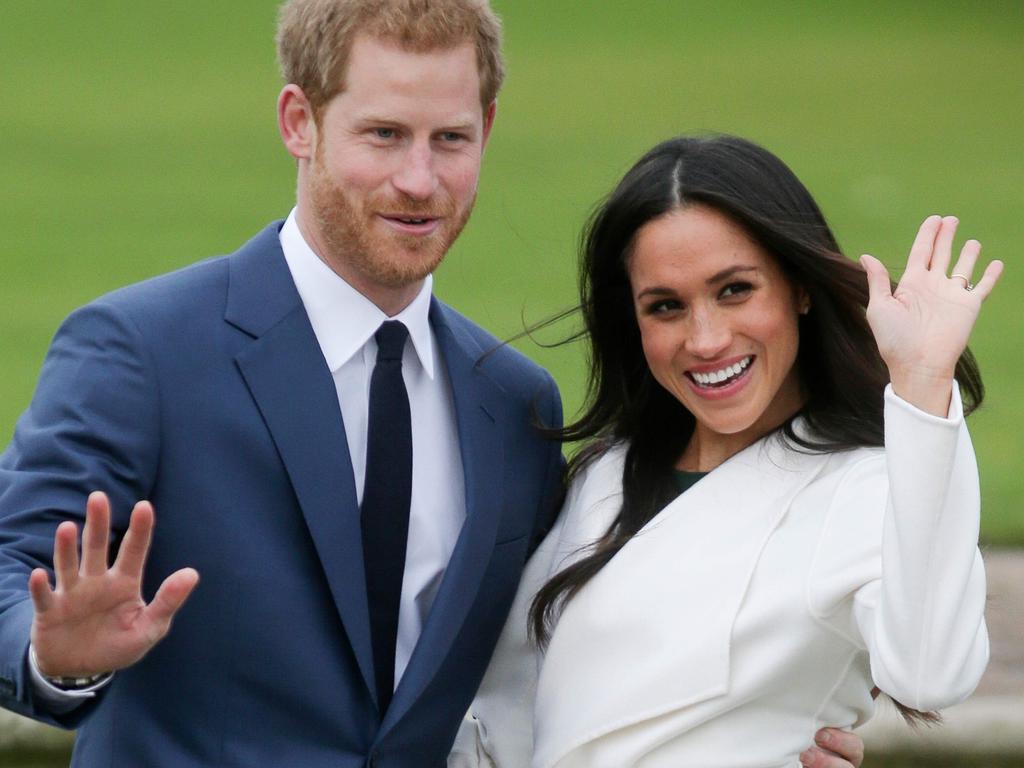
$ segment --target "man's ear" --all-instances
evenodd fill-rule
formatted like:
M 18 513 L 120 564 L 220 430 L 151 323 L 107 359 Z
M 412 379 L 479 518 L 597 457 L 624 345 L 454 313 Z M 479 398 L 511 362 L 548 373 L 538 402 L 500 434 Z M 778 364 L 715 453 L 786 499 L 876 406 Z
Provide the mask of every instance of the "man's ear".
M 490 104 L 484 114 L 483 131 L 483 146 L 486 147 L 495 119 L 497 106 L 497 101 L 493 100 Z
M 290 154 L 298 160 L 312 158 L 316 144 L 317 128 L 312 109 L 308 99 L 300 87 L 294 84 L 287 84 L 279 94 L 277 105 L 278 126 L 284 145 Z

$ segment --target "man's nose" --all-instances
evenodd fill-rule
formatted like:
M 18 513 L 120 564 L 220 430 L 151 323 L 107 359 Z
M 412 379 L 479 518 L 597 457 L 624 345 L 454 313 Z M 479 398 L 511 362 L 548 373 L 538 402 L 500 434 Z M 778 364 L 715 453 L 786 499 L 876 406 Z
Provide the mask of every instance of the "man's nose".
M 430 147 L 424 144 L 414 143 L 402 159 L 402 164 L 391 180 L 395 188 L 400 192 L 415 200 L 427 200 L 436 192 L 438 183 L 433 154 Z

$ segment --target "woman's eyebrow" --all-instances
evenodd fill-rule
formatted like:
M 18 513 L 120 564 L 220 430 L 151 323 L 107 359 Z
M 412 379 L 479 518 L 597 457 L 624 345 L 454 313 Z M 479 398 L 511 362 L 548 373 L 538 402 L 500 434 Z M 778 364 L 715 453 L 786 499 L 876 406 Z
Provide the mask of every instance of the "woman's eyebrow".
M 724 269 L 714 274 L 706 280 L 706 284 L 710 285 L 725 281 L 730 278 L 739 273 L 748 272 L 754 272 L 758 271 L 758 267 L 751 265 L 736 265 Z

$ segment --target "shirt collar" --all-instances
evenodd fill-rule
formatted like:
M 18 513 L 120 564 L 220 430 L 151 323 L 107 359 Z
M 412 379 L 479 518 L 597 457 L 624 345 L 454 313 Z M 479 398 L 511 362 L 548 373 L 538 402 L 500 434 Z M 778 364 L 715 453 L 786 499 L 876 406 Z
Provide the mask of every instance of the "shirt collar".
M 408 328 L 415 352 L 424 371 L 431 380 L 434 376 L 433 338 L 429 322 L 429 312 L 432 287 L 432 275 L 427 276 L 419 293 L 407 307 L 391 318 L 327 266 L 314 252 L 303 237 L 296 220 L 296 209 L 293 209 L 278 235 L 287 264 L 329 369 L 334 372 L 351 359 L 377 331 L 382 322 L 389 319 L 399 320 Z

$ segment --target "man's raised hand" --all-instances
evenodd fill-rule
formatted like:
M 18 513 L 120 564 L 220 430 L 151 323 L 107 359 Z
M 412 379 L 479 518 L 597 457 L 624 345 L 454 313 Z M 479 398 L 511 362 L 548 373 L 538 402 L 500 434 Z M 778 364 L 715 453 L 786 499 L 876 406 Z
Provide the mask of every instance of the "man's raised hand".
M 198 583 L 198 573 L 192 568 L 179 569 L 165 579 L 148 606 L 141 596 L 142 575 L 154 528 L 154 510 L 148 501 L 140 501 L 135 506 L 115 562 L 108 568 L 108 552 L 110 533 L 110 505 L 105 493 L 95 492 L 88 497 L 80 558 L 78 552 L 78 527 L 71 521 L 61 522 L 56 531 L 53 557 L 56 585 L 51 589 L 48 573 L 39 567 L 29 576 L 29 589 L 35 610 L 31 640 L 40 672 L 49 677 L 85 677 L 116 671 L 137 662 L 168 632 L 173 617 Z

